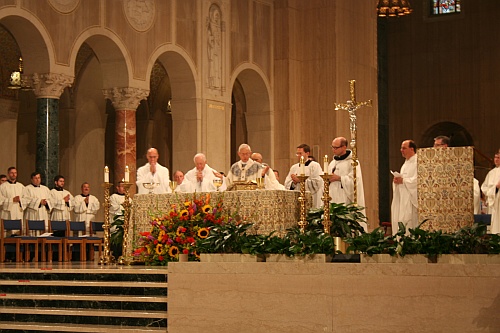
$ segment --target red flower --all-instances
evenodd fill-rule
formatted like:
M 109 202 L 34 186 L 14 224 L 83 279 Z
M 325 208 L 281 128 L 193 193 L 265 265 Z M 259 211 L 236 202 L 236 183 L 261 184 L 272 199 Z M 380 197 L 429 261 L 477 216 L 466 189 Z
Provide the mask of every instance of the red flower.
M 188 249 L 184 249 L 182 250 L 183 254 L 189 254 L 189 250 Z
M 156 238 L 154 241 L 155 246 L 156 245 L 158 244 L 158 240 Z
M 146 231 L 142 232 L 140 232 L 141 237 L 142 236 L 145 236 L 146 237 L 150 235 L 150 232 Z
M 164 257 L 162 256 L 160 256 L 158 257 L 159 261 L 163 261 L 164 259 Z

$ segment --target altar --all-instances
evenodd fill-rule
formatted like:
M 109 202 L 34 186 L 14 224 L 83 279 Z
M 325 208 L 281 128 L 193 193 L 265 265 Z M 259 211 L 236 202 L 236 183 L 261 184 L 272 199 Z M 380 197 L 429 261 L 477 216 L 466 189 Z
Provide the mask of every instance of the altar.
M 224 209 L 231 214 L 239 216 L 243 221 L 254 223 L 253 231 L 259 234 L 268 234 L 276 230 L 276 235 L 281 236 L 285 234 L 287 229 L 296 225 L 300 217 L 300 206 L 298 200 L 300 193 L 296 191 L 276 190 L 245 190 L 241 191 L 233 191 L 202 193 L 145 194 L 135 195 L 133 202 L 133 211 L 130 228 L 130 237 L 133 243 L 137 240 L 140 232 L 150 230 L 150 217 L 169 212 L 173 204 L 182 204 L 195 198 L 200 198 L 209 194 L 211 203 L 222 201 Z M 306 210 L 310 210 L 312 201 L 311 194 L 306 193 Z

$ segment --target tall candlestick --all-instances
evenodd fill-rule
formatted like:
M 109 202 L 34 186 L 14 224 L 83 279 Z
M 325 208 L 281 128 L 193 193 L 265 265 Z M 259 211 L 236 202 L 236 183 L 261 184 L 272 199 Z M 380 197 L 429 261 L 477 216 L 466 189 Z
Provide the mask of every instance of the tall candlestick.
M 303 177 L 305 174 L 305 163 L 304 156 L 301 156 L 299 164 L 300 173 Z
M 325 155 L 324 158 L 324 164 L 323 168 L 324 174 L 328 174 L 328 164 L 329 166 L 328 159 L 328 155 Z
M 124 178 L 125 182 L 127 182 L 128 183 L 130 179 L 129 178 L 129 169 L 127 165 L 125 168 L 125 174 Z
M 109 183 L 109 170 L 108 166 L 105 166 L 104 171 L 104 181 L 105 183 Z

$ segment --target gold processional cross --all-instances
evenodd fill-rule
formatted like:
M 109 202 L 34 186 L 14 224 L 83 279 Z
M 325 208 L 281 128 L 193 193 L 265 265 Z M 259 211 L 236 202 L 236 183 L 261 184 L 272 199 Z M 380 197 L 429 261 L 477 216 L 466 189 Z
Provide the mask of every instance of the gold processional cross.
M 348 111 L 349 115 L 350 123 L 350 128 L 351 140 L 350 144 L 352 151 L 352 155 L 353 177 L 354 192 L 353 203 L 357 205 L 357 185 L 356 168 L 358 164 L 357 157 L 357 142 L 356 144 L 357 136 L 356 113 L 358 109 L 364 106 L 372 106 L 372 99 L 365 102 L 356 103 L 355 84 L 355 80 L 349 80 L 350 86 L 350 100 L 348 100 L 346 104 L 335 103 L 335 110 L 343 110 Z

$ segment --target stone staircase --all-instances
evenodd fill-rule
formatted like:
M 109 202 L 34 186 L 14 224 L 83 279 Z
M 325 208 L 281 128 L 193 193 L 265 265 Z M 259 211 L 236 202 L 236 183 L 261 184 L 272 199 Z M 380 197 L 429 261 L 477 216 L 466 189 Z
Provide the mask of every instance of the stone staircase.
M 94 264 L 86 264 L 55 268 L 48 266 L 28 264 L 11 267 L 3 263 L 0 268 L 0 332 L 167 332 L 167 272 L 165 268 L 151 269 L 140 266 L 123 267 L 119 266 L 102 267 Z

